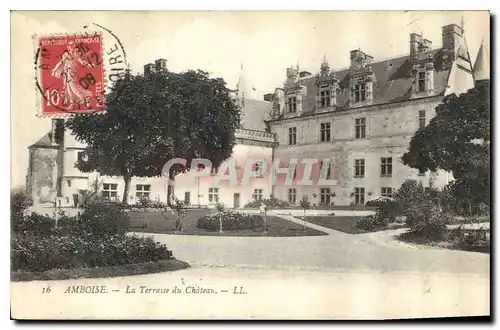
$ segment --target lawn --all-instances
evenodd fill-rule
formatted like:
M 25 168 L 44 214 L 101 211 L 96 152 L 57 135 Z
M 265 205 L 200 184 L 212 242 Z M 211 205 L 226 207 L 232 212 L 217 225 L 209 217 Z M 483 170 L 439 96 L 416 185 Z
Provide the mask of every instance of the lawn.
M 357 221 L 363 217 L 351 216 L 307 216 L 306 221 L 311 223 L 346 233 L 351 234 L 365 233 L 366 231 L 359 229 L 355 227 Z M 303 217 L 296 217 L 300 219 L 303 219 Z
M 227 231 L 220 233 L 196 228 L 197 220 L 205 215 L 215 212 L 214 210 L 198 209 L 193 210 L 187 210 L 187 214 L 183 221 L 183 231 L 179 232 L 175 231 L 175 216 L 169 213 L 163 215 L 158 212 L 147 212 L 145 221 L 144 218 L 144 213 L 135 211 L 129 212 L 131 227 L 130 231 L 137 232 L 159 233 L 172 234 L 197 235 L 222 236 L 260 236 L 277 237 L 300 236 L 311 236 L 326 235 L 326 233 L 310 228 L 302 226 L 293 222 L 274 216 L 268 216 L 267 220 L 268 226 L 268 234 L 264 233 L 261 228 L 250 230 Z M 143 224 L 147 224 L 145 228 L 141 228 Z

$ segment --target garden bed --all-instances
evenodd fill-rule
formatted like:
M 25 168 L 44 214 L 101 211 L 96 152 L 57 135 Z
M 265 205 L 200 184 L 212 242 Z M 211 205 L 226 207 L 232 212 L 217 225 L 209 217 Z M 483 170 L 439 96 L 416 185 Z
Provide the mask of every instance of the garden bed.
M 361 234 L 371 232 L 381 231 L 401 228 L 404 227 L 404 224 L 398 223 L 391 223 L 385 228 L 378 228 L 371 230 L 364 230 L 356 227 L 356 222 L 365 217 L 357 216 L 307 216 L 306 221 L 314 224 L 349 234 Z M 298 219 L 303 220 L 303 217 L 295 217 Z
M 27 281 L 50 280 L 60 280 L 86 278 L 100 278 L 124 276 L 140 275 L 170 271 L 174 271 L 184 269 L 190 267 L 188 263 L 174 259 L 170 259 L 168 260 L 161 260 L 154 262 L 149 262 L 134 264 L 130 264 L 118 266 L 89 268 L 59 269 L 53 269 L 41 272 L 15 271 L 11 273 L 11 281 Z
M 415 232 L 410 231 L 394 237 L 396 239 L 402 241 L 402 242 L 425 246 L 467 251 L 485 253 L 490 253 L 491 248 L 489 239 L 472 239 L 468 242 L 464 235 L 475 235 L 472 230 L 462 235 L 458 234 L 456 229 L 448 229 L 443 235 L 441 239 L 438 239 L 425 236 Z
M 302 236 L 313 236 L 326 235 L 326 233 L 307 227 L 302 226 L 293 222 L 274 216 L 267 216 L 268 232 L 264 233 L 263 228 L 225 231 L 221 232 L 197 228 L 197 223 L 198 219 L 214 212 L 213 210 L 187 210 L 187 215 L 182 221 L 183 231 L 176 231 L 175 226 L 175 216 L 172 214 L 166 214 L 166 219 L 162 214 L 156 213 L 147 213 L 145 222 L 143 212 L 129 212 L 131 226 L 129 231 L 138 232 L 189 235 L 218 236 L 258 236 L 279 237 Z

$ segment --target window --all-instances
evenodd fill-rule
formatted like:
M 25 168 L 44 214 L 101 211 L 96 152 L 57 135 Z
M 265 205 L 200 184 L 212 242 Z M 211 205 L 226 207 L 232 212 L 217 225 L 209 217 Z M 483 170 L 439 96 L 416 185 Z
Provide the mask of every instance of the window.
M 295 127 L 290 127 L 289 130 L 289 145 L 294 145 L 296 144 L 297 128 Z
M 425 91 L 425 72 L 419 72 L 418 75 L 418 91 L 421 92 Z
M 297 110 L 296 97 L 288 97 L 288 112 L 291 113 L 295 113 Z
M 326 177 L 327 180 L 331 179 L 331 167 L 329 162 L 328 161 L 328 166 L 327 170 Z M 321 161 L 320 165 L 320 169 L 321 173 L 320 171 L 321 174 L 323 170 L 323 167 L 325 163 L 324 161 Z
M 426 172 L 427 171 L 421 170 L 419 170 L 418 175 L 419 176 L 425 176 Z
M 149 198 L 150 196 L 150 191 L 151 185 L 138 185 L 140 184 L 136 185 L 136 197 L 139 198 Z
M 254 189 L 254 193 L 253 196 L 255 200 L 262 200 L 263 194 L 263 189 Z
M 86 158 L 84 154 L 84 151 L 79 151 L 77 154 L 77 158 L 78 162 L 80 162 L 85 161 Z
M 365 90 L 365 84 L 356 84 L 354 88 L 355 102 L 365 101 L 366 97 Z
M 363 178 L 365 174 L 365 159 L 355 159 L 354 173 L 354 177 L 357 178 Z
M 421 128 L 425 127 L 426 123 L 426 111 L 424 110 L 420 110 L 419 113 L 419 128 Z
M 331 193 L 330 188 L 321 188 L 320 191 L 320 205 L 330 205 L 330 201 Z
M 288 191 L 288 200 L 289 204 L 294 204 L 296 203 L 296 199 L 297 193 L 296 188 L 290 188 Z
M 382 159 L 381 157 L 381 177 L 391 177 L 392 175 L 392 157 L 386 157 L 388 158 L 383 157 Z
M 209 203 L 218 203 L 219 199 L 219 188 L 209 188 L 209 192 L 208 196 L 209 198 Z
M 364 205 L 365 201 L 365 188 L 355 188 L 354 194 L 355 202 L 353 202 L 357 205 Z
M 320 128 L 321 138 L 320 136 L 321 142 L 326 142 L 330 141 L 331 129 L 331 124 L 329 123 L 322 123 L 320 124 Z
M 117 199 L 117 184 L 108 184 L 104 183 L 103 185 L 103 189 L 102 194 L 104 199 L 107 199 L 112 200 Z
M 262 161 L 258 161 L 252 165 L 252 170 L 257 176 L 258 177 L 262 177 L 263 175 L 263 163 Z
M 211 171 L 212 174 L 217 174 L 218 170 L 218 168 L 214 166 L 212 166 Z
M 382 187 L 381 190 L 381 196 L 384 197 L 392 197 L 392 188 L 390 187 Z
M 184 199 L 184 201 L 186 205 L 190 205 L 191 204 L 190 201 L 190 192 L 185 192 Z
M 356 119 L 355 120 L 355 137 L 356 139 L 365 138 L 366 136 L 366 118 L 358 118 Z
M 321 91 L 320 95 L 321 103 L 321 107 L 326 107 L 330 106 L 330 91 L 328 90 L 323 90 L 325 91 Z

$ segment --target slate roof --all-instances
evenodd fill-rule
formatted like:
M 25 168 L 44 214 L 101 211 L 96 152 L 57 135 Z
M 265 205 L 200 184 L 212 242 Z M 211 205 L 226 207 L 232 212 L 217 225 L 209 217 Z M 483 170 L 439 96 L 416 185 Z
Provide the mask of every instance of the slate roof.
M 36 142 L 28 147 L 28 149 L 35 148 L 51 147 L 55 147 L 55 146 L 51 141 L 50 134 L 52 133 L 50 132 L 48 133 L 47 133 L 41 138 Z
M 375 76 L 373 90 L 373 100 L 371 104 L 381 104 L 402 101 L 410 98 L 412 83 L 410 72 L 409 54 L 398 57 L 384 60 L 377 62 L 373 62 L 371 66 Z M 433 50 L 435 71 L 434 82 L 436 95 L 440 95 L 444 93 L 446 87 L 450 69 L 442 69 L 443 56 L 442 48 Z M 337 70 L 333 70 L 341 88 L 337 93 L 337 109 L 346 108 L 349 97 L 349 68 Z M 312 75 L 301 79 L 302 84 L 307 87 L 307 96 L 303 96 L 303 114 L 313 113 L 315 108 L 317 88 L 316 81 L 316 75 Z
M 271 112 L 272 106 L 270 102 L 251 99 L 245 99 L 245 104 L 243 108 L 242 107 L 241 120 L 242 128 L 251 130 L 266 131 L 266 127 L 265 120 L 269 120 L 269 113 Z

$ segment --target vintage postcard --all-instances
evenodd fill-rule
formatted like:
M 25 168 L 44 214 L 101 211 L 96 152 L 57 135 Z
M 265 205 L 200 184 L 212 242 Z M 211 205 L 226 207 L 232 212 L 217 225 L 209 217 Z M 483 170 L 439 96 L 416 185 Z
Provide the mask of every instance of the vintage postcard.
M 11 13 L 11 317 L 18 320 L 93 319 L 182 320 L 196 319 L 373 320 L 490 316 L 490 13 L 486 11 L 15 11 Z

